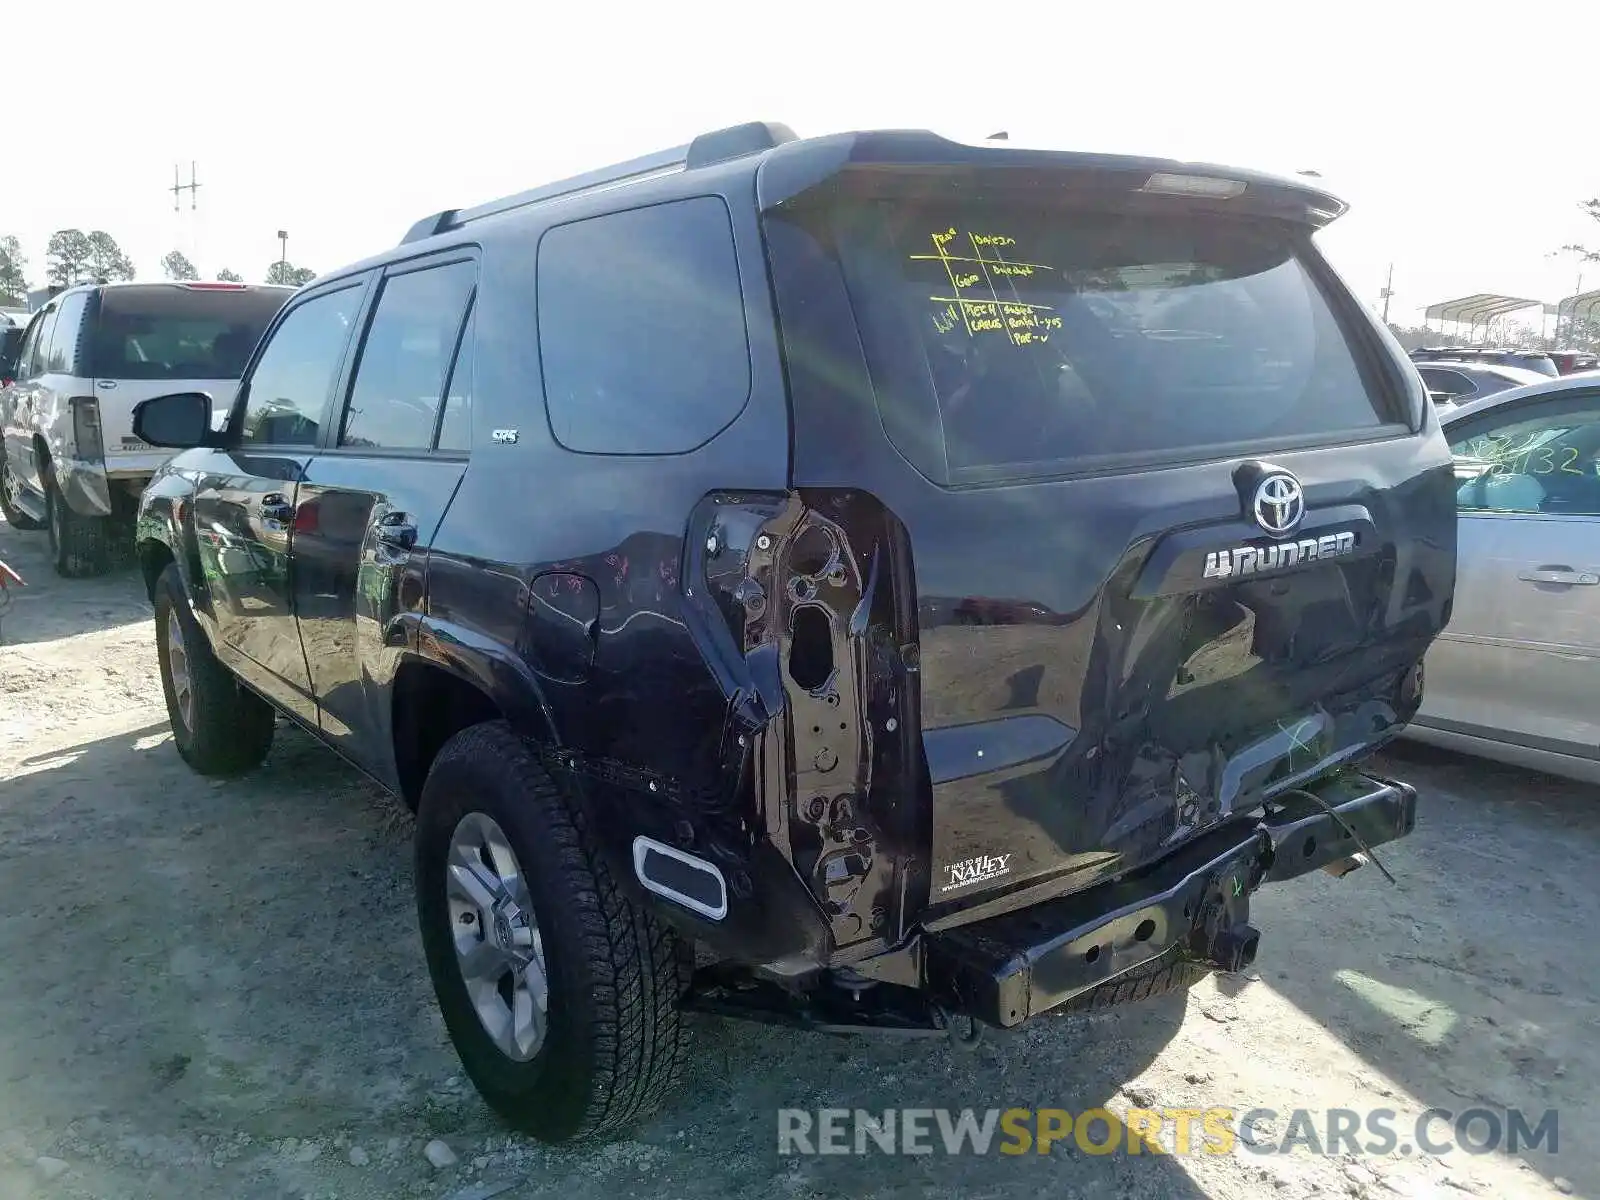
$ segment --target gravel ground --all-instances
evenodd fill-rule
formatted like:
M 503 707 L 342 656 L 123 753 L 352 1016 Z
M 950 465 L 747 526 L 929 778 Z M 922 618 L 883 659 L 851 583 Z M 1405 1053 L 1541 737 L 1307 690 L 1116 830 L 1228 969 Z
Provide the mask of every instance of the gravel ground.
M 1587 939 L 1600 924 L 1600 795 L 1593 789 L 1414 749 L 1388 765 L 1424 789 L 1419 832 L 1382 855 L 1400 883 L 1392 889 L 1370 868 L 1338 882 L 1323 875 L 1261 895 L 1254 914 L 1265 935 L 1256 971 L 1112 1014 L 1044 1022 L 967 1050 L 940 1043 L 859 1041 L 698 1019 L 698 1052 L 678 1101 L 630 1140 L 587 1150 L 550 1150 L 504 1132 L 461 1077 L 426 982 L 409 889 L 409 815 L 305 736 L 285 727 L 264 769 L 248 779 L 215 785 L 188 772 L 170 744 L 156 673 L 150 612 L 135 574 L 68 583 L 49 572 L 41 536 L 0 527 L 0 554 L 32 582 L 0 622 L 0 1104 L 0 1197 L 540 1197 L 972 1197 L 1540 1196 L 1600 1194 L 1600 1158 L 1584 1119 L 1596 1113 L 1600 967 Z M 1393 1109 L 1409 1118 L 1430 1107 L 1560 1110 L 1559 1153 L 1411 1155 L 1089 1155 L 1060 1145 L 1050 1156 L 779 1157 L 776 1110 L 781 1107 L 1123 1107 L 1148 1106 Z

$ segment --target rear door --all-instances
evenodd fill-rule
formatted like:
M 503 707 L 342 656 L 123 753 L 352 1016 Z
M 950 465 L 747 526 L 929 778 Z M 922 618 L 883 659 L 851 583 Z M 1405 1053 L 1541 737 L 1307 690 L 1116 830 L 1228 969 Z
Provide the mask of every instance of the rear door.
M 1426 696 L 1419 723 L 1430 727 L 1588 759 L 1600 754 L 1600 717 L 1593 700 L 1600 663 L 1600 390 L 1520 402 L 1451 424 L 1448 437 L 1460 461 L 1459 575 L 1453 620 L 1428 655 Z
M 1084 886 L 1151 860 L 1178 842 L 1395 735 L 1414 709 L 1413 668 L 1445 618 L 1453 577 L 1455 525 L 1449 457 L 1417 375 L 1315 252 L 1305 216 L 1329 202 L 1310 196 L 1294 216 L 1256 206 L 1252 186 L 1132 168 L 1047 174 L 1032 156 L 1029 170 L 937 170 L 851 170 L 769 214 L 769 238 L 795 403 L 794 476 L 811 513 L 881 605 L 886 587 L 899 591 L 899 627 L 872 628 L 862 612 L 833 608 L 831 580 L 793 568 L 766 587 L 795 634 L 788 649 L 797 794 L 806 803 L 863 777 L 877 779 L 899 726 L 921 731 L 907 750 L 929 792 L 927 875 L 902 894 L 926 887 L 931 922 Z M 797 677 L 793 648 L 810 629 L 837 636 L 822 664 Z M 829 698 L 881 686 L 857 737 Z M 899 821 L 887 788 L 859 838 Z M 850 629 L 862 629 L 865 670 L 854 662 Z
M 350 757 L 383 777 L 393 760 L 386 686 L 411 640 L 406 618 L 421 611 L 426 550 L 466 466 L 474 357 L 469 315 L 478 266 L 470 251 L 395 265 L 381 279 L 337 421 L 332 422 L 298 485 L 294 537 L 294 604 L 324 735 Z
M 307 724 L 317 723 L 310 675 L 293 612 L 291 556 L 301 483 L 328 416 L 367 288 L 367 277 L 339 281 L 296 298 L 267 336 L 249 372 L 228 426 L 227 448 L 210 453 L 195 484 L 194 521 L 198 551 L 212 604 L 218 654 L 239 674 Z

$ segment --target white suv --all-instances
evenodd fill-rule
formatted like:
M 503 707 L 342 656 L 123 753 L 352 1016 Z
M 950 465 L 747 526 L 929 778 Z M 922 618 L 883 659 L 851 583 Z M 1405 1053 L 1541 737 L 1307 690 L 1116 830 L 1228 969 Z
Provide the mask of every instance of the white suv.
M 107 564 L 108 526 L 113 520 L 131 520 L 144 485 L 171 453 L 148 446 L 132 435 L 132 410 L 142 400 L 179 391 L 206 392 L 213 399 L 213 412 L 227 413 L 243 369 L 263 331 L 294 290 L 285 286 L 176 282 L 89 285 L 71 288 L 52 298 L 30 321 L 19 351 L 14 380 L 0 391 L 0 511 L 16 529 L 48 527 L 56 570 L 64 576 L 84 576 L 102 571 Z

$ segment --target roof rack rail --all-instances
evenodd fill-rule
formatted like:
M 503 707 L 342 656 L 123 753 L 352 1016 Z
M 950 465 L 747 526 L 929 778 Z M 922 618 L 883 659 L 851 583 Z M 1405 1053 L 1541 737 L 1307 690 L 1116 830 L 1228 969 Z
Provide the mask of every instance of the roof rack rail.
M 766 151 L 797 137 L 788 126 L 773 122 L 752 122 L 699 135 L 688 144 L 604 167 L 468 209 L 446 209 L 416 222 L 401 240 L 402 245 L 428 238 L 478 219 L 535 204 L 685 170 L 692 170 Z
M 460 211 L 456 209 L 449 209 L 430 215 L 417 222 L 410 228 L 402 239 L 401 245 L 425 239 L 445 231 L 450 228 Z

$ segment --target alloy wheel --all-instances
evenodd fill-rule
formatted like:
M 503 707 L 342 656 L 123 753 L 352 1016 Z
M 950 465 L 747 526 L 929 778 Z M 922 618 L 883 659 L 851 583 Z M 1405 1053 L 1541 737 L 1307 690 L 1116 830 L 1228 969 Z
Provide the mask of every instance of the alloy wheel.
M 169 610 L 167 618 L 167 648 L 166 653 L 173 694 L 182 721 L 186 730 L 192 731 L 194 727 L 194 697 L 189 658 L 181 624 L 175 611 Z
M 543 1045 L 548 1027 L 549 987 L 541 935 L 522 868 L 503 830 L 493 819 L 481 813 L 467 813 L 453 831 L 446 866 L 445 885 L 452 936 L 461 976 L 473 1007 L 486 1033 L 505 1056 L 519 1062 L 531 1060 Z

